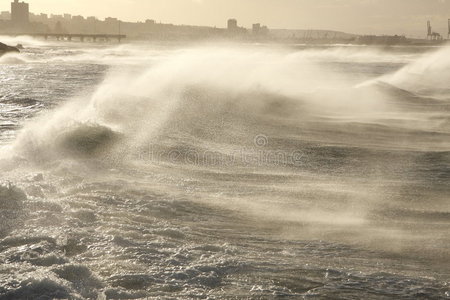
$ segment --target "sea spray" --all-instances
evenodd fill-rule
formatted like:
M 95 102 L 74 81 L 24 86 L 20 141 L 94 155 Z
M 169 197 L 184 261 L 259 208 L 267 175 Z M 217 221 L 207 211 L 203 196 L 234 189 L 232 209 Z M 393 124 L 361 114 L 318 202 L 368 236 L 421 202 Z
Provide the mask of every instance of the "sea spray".
M 373 297 L 442 298 L 448 290 L 448 233 L 449 129 L 443 125 L 449 109 L 426 96 L 385 81 L 380 75 L 391 74 L 418 58 L 417 49 L 377 49 L 362 47 L 320 47 L 222 44 L 197 46 L 123 45 L 99 50 L 100 46 L 56 43 L 28 50 L 37 54 L 27 68 L 28 89 L 21 84 L 21 65 L 6 75 L 10 83 L 0 85 L 7 98 L 2 106 L 14 113 L 2 116 L 24 126 L 18 139 L 4 151 L 11 156 L 0 163 L 2 180 L 11 180 L 29 195 L 10 220 L 0 242 L 0 297 L 12 298 L 134 299 L 158 296 L 173 298 L 281 297 L 369 298 Z M 24 123 L 23 107 L 16 104 L 29 97 L 41 104 L 25 116 L 36 116 Z M 42 88 L 46 97 L 33 93 Z
M 314 115 L 333 116 L 354 119 L 368 119 L 379 118 L 387 109 L 383 101 L 383 95 L 374 88 L 355 89 L 352 80 L 346 79 L 346 75 L 313 60 L 310 55 L 299 52 L 292 54 L 280 50 L 227 48 L 222 49 L 208 47 L 190 49 L 176 53 L 163 59 L 159 63 L 137 69 L 134 67 L 129 70 L 112 71 L 90 98 L 76 99 L 40 119 L 32 121 L 32 125 L 26 126 L 16 144 L 20 144 L 29 138 L 34 139 L 31 144 L 44 147 L 46 152 L 50 153 L 55 150 L 55 137 L 60 135 L 62 131 L 87 122 L 104 126 L 124 135 L 122 142 L 132 145 L 148 143 L 166 128 L 171 128 L 183 123 L 188 118 L 198 118 L 210 120 L 223 113 L 247 115 L 251 118 L 262 118 L 265 111 L 276 103 L 281 117 L 289 115 L 290 120 L 300 123 Z M 198 110 L 195 115 L 186 115 L 182 112 L 198 106 L 203 107 L 204 111 Z M 30 146 L 19 147 L 17 151 L 30 149 Z
M 388 75 L 382 79 L 393 85 L 425 96 L 436 96 L 441 99 L 450 100 L 450 90 L 447 83 L 450 81 L 450 47 L 446 46 L 438 49 L 430 53 L 425 54 L 420 58 L 391 75 Z

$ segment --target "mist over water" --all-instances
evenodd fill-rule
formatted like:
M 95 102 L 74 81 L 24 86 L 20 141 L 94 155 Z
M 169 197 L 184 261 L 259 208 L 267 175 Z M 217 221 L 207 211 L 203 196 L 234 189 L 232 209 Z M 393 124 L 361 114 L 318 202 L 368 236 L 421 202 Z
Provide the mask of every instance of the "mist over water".
M 448 298 L 450 201 L 450 91 L 448 87 L 450 72 L 449 47 L 431 49 L 401 47 L 389 49 L 337 45 L 324 47 L 208 43 L 193 46 L 174 43 L 122 45 L 50 44 L 23 37 L 6 42 L 25 44 L 24 53 L 0 57 L 0 107 L 1 179 L 4 184 L 0 189 L 0 299 L 24 299 L 36 297 L 83 299 L 134 299 L 150 297 L 201 298 L 310 298 L 375 299 Z

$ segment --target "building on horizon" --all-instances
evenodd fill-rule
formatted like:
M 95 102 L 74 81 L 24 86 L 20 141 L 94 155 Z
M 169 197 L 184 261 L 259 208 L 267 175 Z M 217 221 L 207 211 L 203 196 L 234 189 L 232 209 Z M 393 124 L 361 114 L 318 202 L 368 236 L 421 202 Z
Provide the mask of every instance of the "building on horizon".
M 227 28 L 228 34 L 230 34 L 234 36 L 239 36 L 243 35 L 247 33 L 247 31 L 245 28 L 241 27 L 238 26 L 238 23 L 236 19 L 229 19 L 227 22 Z
M 29 17 L 29 4 L 24 2 L 19 2 L 19 0 L 13 0 L 15 1 L 11 3 L 11 21 L 13 26 L 17 28 L 26 28 L 28 27 L 30 22 Z
M 269 34 L 269 30 L 267 26 L 263 26 L 259 23 L 257 23 L 252 25 L 252 34 L 255 36 L 259 36 L 259 37 L 263 36 L 267 36 Z
M 238 26 L 237 20 L 235 19 L 229 19 L 227 23 L 227 28 L 229 31 L 233 31 L 237 30 Z
M 239 25 L 237 19 L 231 18 L 228 20 L 226 28 L 222 28 L 203 26 L 181 25 L 167 24 L 150 19 L 140 22 L 126 22 L 114 17 L 107 17 L 101 20 L 94 16 L 87 16 L 73 15 L 69 13 L 59 14 L 31 13 L 29 4 L 22 0 L 11 0 L 11 12 L 0 12 L 0 34 L 50 34 L 54 33 L 61 34 L 123 34 L 130 38 L 137 39 L 147 39 L 170 40 L 182 39 L 183 40 L 196 40 L 212 38 L 255 39 L 261 39 L 266 36 L 263 32 L 268 31 L 266 27 L 259 24 L 255 24 L 252 35 L 251 28 L 249 30 Z

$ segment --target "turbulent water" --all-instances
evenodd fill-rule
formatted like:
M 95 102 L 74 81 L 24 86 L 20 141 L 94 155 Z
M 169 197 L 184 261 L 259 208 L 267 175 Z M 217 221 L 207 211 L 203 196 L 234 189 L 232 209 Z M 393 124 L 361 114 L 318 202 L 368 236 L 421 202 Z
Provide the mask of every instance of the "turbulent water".
M 436 299 L 450 299 L 450 48 L 379 48 L 340 46 L 314 47 L 310 46 L 246 45 L 224 43 L 187 45 L 173 43 L 116 45 L 46 43 L 30 38 L 0 38 L 9 44 L 24 43 L 25 51 L 0 57 L 0 299 Z

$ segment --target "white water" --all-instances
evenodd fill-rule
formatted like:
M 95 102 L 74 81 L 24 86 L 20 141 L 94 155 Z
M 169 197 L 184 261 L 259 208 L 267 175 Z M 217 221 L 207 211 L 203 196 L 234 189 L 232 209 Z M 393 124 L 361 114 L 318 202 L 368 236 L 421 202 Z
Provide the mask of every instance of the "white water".
M 158 296 L 191 297 L 270 297 L 274 295 L 323 297 L 338 295 L 362 298 L 431 297 L 446 297 L 449 215 L 448 193 L 450 136 L 448 79 L 448 47 L 427 52 L 414 48 L 385 50 L 357 47 L 298 48 L 277 46 L 226 45 L 129 45 L 88 48 L 83 45 L 46 44 L 24 39 L 27 50 L 18 56 L 1 58 L 3 96 L 1 100 L 4 124 L 10 124 L 1 162 L 3 178 L 27 193 L 2 189 L 0 210 L 14 213 L 4 214 L 0 255 L 3 276 L 0 294 L 13 299 L 47 294 L 50 286 L 60 297 L 121 299 Z M 30 95 L 21 95 L 23 65 L 28 68 L 25 75 Z M 45 81 L 49 65 L 55 77 Z M 17 210 L 6 204 L 17 198 Z

